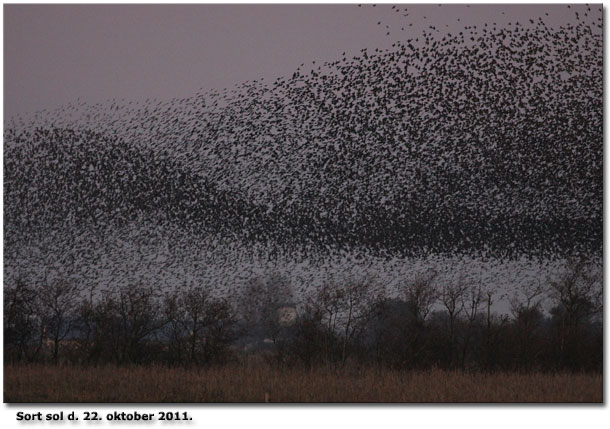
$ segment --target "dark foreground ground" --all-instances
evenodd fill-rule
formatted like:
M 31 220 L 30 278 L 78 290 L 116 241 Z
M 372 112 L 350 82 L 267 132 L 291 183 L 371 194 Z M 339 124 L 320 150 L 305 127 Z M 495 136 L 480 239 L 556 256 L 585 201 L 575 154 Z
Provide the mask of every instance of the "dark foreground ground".
M 603 378 L 601 374 L 483 373 L 435 370 L 427 371 L 397 371 L 368 368 L 335 370 L 321 369 L 275 369 L 262 364 L 252 365 L 243 364 L 207 369 L 166 368 L 157 366 L 125 367 L 80 367 L 41 365 L 8 365 L 4 366 L 4 402 L 325 402 L 448 402 L 554 402 L 603 403 Z

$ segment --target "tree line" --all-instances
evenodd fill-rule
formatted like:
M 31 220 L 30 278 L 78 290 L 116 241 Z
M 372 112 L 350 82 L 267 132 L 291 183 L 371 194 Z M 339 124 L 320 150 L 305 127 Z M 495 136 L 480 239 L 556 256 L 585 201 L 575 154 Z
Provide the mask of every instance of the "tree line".
M 90 365 L 109 364 L 156 364 L 195 366 L 219 365 L 253 356 L 262 357 L 268 364 L 282 366 L 325 366 L 336 368 L 348 365 L 374 365 L 399 369 L 424 369 L 433 367 L 489 371 L 601 371 L 603 366 L 602 280 L 600 267 L 585 258 L 568 260 L 563 271 L 552 278 L 523 286 L 509 299 L 510 311 L 500 315 L 492 309 L 501 296 L 497 290 L 458 279 L 449 283 L 440 279 L 435 270 L 429 270 L 402 284 L 397 293 L 390 294 L 373 280 L 329 282 L 301 297 L 298 304 L 288 281 L 280 275 L 252 279 L 238 296 L 217 297 L 202 285 L 185 285 L 168 291 L 154 286 L 138 285 L 86 291 L 70 282 L 51 282 L 34 287 L 21 280 L 4 288 L 4 362 L 42 362 Z

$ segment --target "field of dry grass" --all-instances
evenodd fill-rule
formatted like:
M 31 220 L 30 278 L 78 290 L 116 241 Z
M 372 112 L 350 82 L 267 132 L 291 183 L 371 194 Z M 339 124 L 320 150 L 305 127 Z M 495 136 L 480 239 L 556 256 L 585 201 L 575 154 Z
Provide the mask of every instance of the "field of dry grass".
M 276 369 L 261 365 L 252 366 L 238 365 L 209 369 L 191 369 L 155 367 L 140 367 L 120 368 L 109 366 L 96 368 L 41 365 L 4 365 L 4 402 L 267 402 L 404 402 L 408 403 L 433 402 L 567 402 L 598 403 L 603 401 L 603 382 L 601 374 L 516 374 L 507 373 L 485 374 L 436 370 L 415 372 L 368 369 L 335 371 L 331 370 Z

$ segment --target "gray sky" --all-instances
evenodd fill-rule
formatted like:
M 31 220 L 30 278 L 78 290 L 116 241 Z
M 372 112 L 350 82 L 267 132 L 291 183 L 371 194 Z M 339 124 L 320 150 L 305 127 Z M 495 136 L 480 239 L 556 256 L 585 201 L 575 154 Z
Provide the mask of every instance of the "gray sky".
M 391 9 L 391 5 L 383 4 L 376 7 L 349 5 L 4 5 L 4 107 L 5 117 L 63 105 L 78 98 L 88 102 L 101 102 L 115 97 L 136 100 L 151 98 L 168 99 L 193 95 L 199 89 L 219 89 L 262 77 L 268 79 L 291 74 L 301 63 L 339 59 L 343 52 L 354 55 L 362 48 L 387 48 L 395 41 L 417 36 L 431 24 L 449 31 L 468 25 L 496 22 L 501 25 L 519 19 L 524 25 L 529 17 L 543 17 L 551 26 L 573 20 L 574 10 L 585 9 L 584 5 L 573 6 L 571 10 L 564 5 L 435 5 L 400 5 L 410 10 L 407 18 Z

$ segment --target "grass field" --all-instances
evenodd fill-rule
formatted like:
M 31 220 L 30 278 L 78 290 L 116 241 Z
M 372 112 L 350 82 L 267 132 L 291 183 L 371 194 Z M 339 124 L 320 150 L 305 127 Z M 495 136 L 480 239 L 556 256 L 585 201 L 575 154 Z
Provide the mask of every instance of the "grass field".
M 40 365 L 4 365 L 4 402 L 268 402 L 467 402 L 569 402 L 598 403 L 603 401 L 603 382 L 601 374 L 525 374 L 507 373 L 485 374 L 434 370 L 417 372 L 368 369 L 333 371 L 329 370 L 276 369 L 261 365 L 251 367 L 239 365 L 208 369 L 193 369 L 154 367 L 80 367 Z

